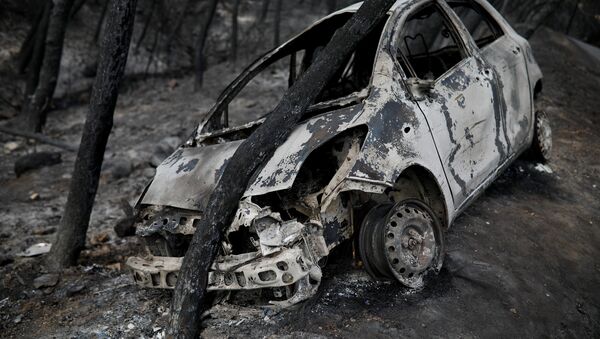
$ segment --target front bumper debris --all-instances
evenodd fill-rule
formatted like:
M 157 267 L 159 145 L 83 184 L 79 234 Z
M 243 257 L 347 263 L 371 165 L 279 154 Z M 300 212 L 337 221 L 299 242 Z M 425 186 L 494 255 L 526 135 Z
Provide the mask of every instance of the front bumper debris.
M 289 298 L 283 301 L 270 301 L 274 305 L 287 306 L 309 298 L 315 293 L 320 283 L 322 274 L 318 261 L 330 253 L 322 233 L 322 226 L 317 222 L 300 223 L 294 220 L 283 221 L 279 215 L 268 208 L 262 208 L 248 201 L 242 201 L 236 218 L 226 234 L 226 238 L 230 233 L 238 230 L 242 227 L 248 227 L 258 236 L 258 240 L 250 239 L 254 247 L 254 251 L 240 254 L 233 254 L 232 246 L 227 240 L 222 243 L 224 255 L 219 255 L 210 267 L 207 290 L 212 291 L 226 291 L 249 290 L 265 288 L 287 289 Z M 146 258 L 130 257 L 126 263 L 133 271 L 133 276 L 136 283 L 144 287 L 174 289 L 183 258 L 177 257 L 150 256 Z

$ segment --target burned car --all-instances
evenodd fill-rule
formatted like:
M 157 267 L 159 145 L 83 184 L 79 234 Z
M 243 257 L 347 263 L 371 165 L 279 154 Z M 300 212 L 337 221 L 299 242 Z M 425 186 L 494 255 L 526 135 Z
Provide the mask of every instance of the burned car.
M 542 88 L 542 75 L 529 46 L 485 0 L 398 0 L 378 27 L 364 40 L 315 101 L 287 139 L 257 173 L 246 188 L 235 218 L 223 235 L 220 251 L 211 268 L 207 290 L 228 292 L 251 290 L 266 291 L 271 304 L 282 306 L 294 304 L 314 295 L 320 283 L 324 258 L 340 243 L 353 238 L 366 271 L 375 279 L 396 280 L 412 289 L 422 287 L 424 274 L 441 269 L 444 252 L 444 233 L 454 220 L 512 161 L 525 152 L 546 161 L 552 148 L 549 120 L 534 104 Z M 146 287 L 174 288 L 182 258 L 226 163 L 246 137 L 252 133 L 278 101 L 276 88 L 284 92 L 308 67 L 337 30 L 358 10 L 359 3 L 328 16 L 251 65 L 224 91 L 191 138 L 163 162 L 138 202 L 137 234 L 145 239 L 149 254 L 144 257 L 127 259 L 137 283 Z

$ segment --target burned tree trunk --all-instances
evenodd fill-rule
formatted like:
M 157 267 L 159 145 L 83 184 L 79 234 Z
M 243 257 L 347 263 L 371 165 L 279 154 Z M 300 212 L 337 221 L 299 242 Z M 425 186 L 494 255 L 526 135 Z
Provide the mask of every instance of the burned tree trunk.
M 90 215 L 98 186 L 98 182 L 106 145 L 113 123 L 113 115 L 118 95 L 118 89 L 123 77 L 133 28 L 136 0 L 111 0 L 110 8 L 108 14 L 107 30 L 103 41 L 99 67 L 93 88 L 90 103 L 90 107 L 85 124 L 70 186 L 68 198 L 55 242 L 49 255 L 48 262 L 51 267 L 57 270 L 76 263 L 77 257 L 84 246 Z
M 156 6 L 157 2 L 157 0 L 152 0 L 151 6 L 147 16 L 141 33 L 138 39 L 135 47 L 135 51 L 137 52 L 141 45 L 146 35 L 147 31 L 147 30 L 154 15 L 154 10 Z
M 108 6 L 110 0 L 105 0 L 100 17 L 97 23 L 94 35 L 94 43 L 97 44 L 100 38 L 105 17 Z
M 258 22 L 261 23 L 261 24 L 265 22 L 268 12 L 270 1 L 271 0 L 263 0 L 261 7 L 261 9 Z
M 47 18 L 49 14 L 51 3 L 47 2 L 43 6 L 39 8 L 34 18 L 30 29 L 24 41 L 21 46 L 18 57 L 18 67 L 19 73 L 24 73 L 32 58 L 34 54 L 34 50 L 36 46 L 36 37 L 40 35 L 38 33 L 42 28 L 44 33 L 42 34 L 45 38 L 45 30 L 47 27 Z
M 195 48 L 194 69 L 195 67 L 195 83 L 194 88 L 196 91 L 202 88 L 204 71 L 206 70 L 206 59 L 204 51 L 206 40 L 208 36 L 208 32 L 216 11 L 218 0 L 210 0 L 208 5 L 208 9 L 203 18 L 200 25 L 200 30 L 197 42 Z
M 65 33 L 70 11 L 74 0 L 54 0 L 51 12 L 44 46 L 43 61 L 39 73 L 39 80 L 33 95 L 24 104 L 24 114 L 23 119 L 27 119 L 25 127 L 29 130 L 35 132 L 40 132 L 45 120 L 45 115 L 47 107 L 54 93 L 56 86 L 59 73 Z
M 24 109 L 26 105 L 30 100 L 38 84 L 40 71 L 44 56 L 44 50 L 50 13 L 52 6 L 52 2 L 46 2 L 39 17 L 41 21 L 36 26 L 31 41 L 30 46 L 23 46 L 22 49 L 27 49 L 31 48 L 31 51 L 22 50 L 22 53 L 19 68 L 20 72 L 24 72 L 27 68 L 25 90 L 22 109 L 24 114 Z
M 234 65 L 237 61 L 238 45 L 238 21 L 239 9 L 241 0 L 235 0 L 232 12 L 232 22 L 231 45 L 232 61 Z
M 233 218 L 249 180 L 255 172 L 274 152 L 286 139 L 309 106 L 356 48 L 358 44 L 384 17 L 395 0 L 367 0 L 350 20 L 334 34 L 331 40 L 309 68 L 291 88 L 286 92 L 281 101 L 262 125 L 243 142 L 226 165 L 222 176 L 211 195 L 203 218 L 197 228 L 183 262 L 177 283 L 172 304 L 169 335 L 178 338 L 196 338 L 199 334 L 200 316 L 204 307 L 209 268 L 216 256 L 221 235 Z
M 274 46 L 276 47 L 280 45 L 280 29 L 281 17 L 282 1 L 284 0 L 276 0 L 275 7 L 274 31 Z

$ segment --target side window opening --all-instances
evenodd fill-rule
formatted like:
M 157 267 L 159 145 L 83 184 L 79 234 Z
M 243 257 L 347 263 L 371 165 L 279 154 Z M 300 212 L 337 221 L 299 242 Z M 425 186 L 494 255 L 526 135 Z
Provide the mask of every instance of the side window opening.
M 407 76 L 415 76 L 424 80 L 434 80 L 438 78 L 467 56 L 460 44 L 456 33 L 435 4 L 429 4 L 408 18 L 402 29 L 398 42 L 398 60 Z
M 480 5 L 470 1 L 453 1 L 448 3 L 460 19 L 469 32 L 478 47 L 481 49 L 490 44 L 503 35 L 503 32 L 498 24 Z

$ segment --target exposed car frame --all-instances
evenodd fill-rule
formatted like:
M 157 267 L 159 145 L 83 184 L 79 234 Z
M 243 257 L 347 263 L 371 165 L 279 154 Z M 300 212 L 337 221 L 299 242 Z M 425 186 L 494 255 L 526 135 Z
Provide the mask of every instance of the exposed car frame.
M 212 266 L 207 288 L 212 291 L 271 290 L 272 305 L 289 306 L 312 296 L 318 288 L 322 274 L 320 261 L 338 244 L 358 233 L 361 257 L 370 276 L 381 279 L 395 279 L 412 288 L 422 287 L 424 274 L 441 268 L 444 251 L 444 232 L 458 215 L 521 153 L 534 149 L 542 156 L 548 157 L 551 146 L 550 130 L 545 115 L 536 112 L 533 99 L 541 90 L 542 75 L 527 41 L 518 35 L 492 6 L 484 0 L 400 0 L 392 7 L 385 25 L 381 27 L 368 84 L 360 90 L 314 104 L 308 114 L 248 185 L 234 221 L 225 233 L 220 255 Z M 186 247 L 210 195 L 226 163 L 246 136 L 265 120 L 260 119 L 241 126 L 229 127 L 228 104 L 251 78 L 274 60 L 291 53 L 290 69 L 296 70 L 296 48 L 312 31 L 356 11 L 360 3 L 325 17 L 302 33 L 264 56 L 248 68 L 225 90 L 192 137 L 158 167 L 156 175 L 138 202 L 137 234 L 145 238 L 152 255 L 145 258 L 128 258 L 137 283 L 149 287 L 173 288 Z M 419 11 L 443 15 L 444 37 L 453 39 L 462 60 L 434 79 L 419 78 L 405 54 L 398 50 L 404 27 Z M 487 40 L 476 42 L 452 7 L 458 8 L 466 4 L 494 23 L 493 36 Z M 290 85 L 296 75 L 290 70 Z M 423 56 L 411 56 L 413 62 Z M 432 59 L 428 50 L 426 60 Z

